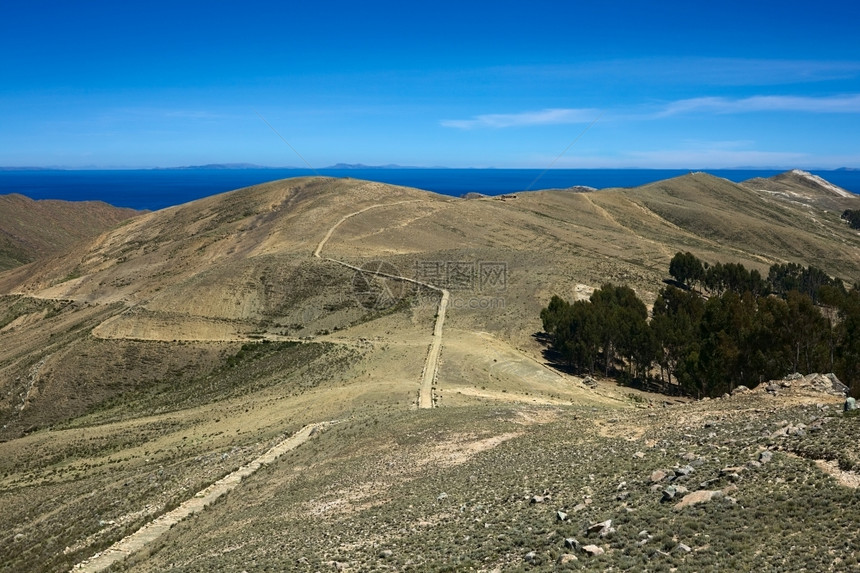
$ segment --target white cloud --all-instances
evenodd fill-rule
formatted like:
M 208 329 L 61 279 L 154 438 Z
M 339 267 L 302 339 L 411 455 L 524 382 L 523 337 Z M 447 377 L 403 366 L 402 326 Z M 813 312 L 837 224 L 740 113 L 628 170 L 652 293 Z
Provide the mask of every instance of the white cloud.
M 440 122 L 443 127 L 462 129 L 522 127 L 544 125 L 557 125 L 564 124 L 585 123 L 593 121 L 598 115 L 597 110 L 591 109 L 559 108 L 552 108 L 536 111 L 529 111 L 511 114 L 485 114 L 476 116 L 471 119 L 459 120 L 444 120 Z
M 860 94 L 848 94 L 848 95 L 817 97 L 772 95 L 733 99 L 721 97 L 704 97 L 679 100 L 669 104 L 655 116 L 664 117 L 693 112 L 709 112 L 721 114 L 730 114 L 756 112 L 777 112 L 782 111 L 816 113 L 860 113 Z

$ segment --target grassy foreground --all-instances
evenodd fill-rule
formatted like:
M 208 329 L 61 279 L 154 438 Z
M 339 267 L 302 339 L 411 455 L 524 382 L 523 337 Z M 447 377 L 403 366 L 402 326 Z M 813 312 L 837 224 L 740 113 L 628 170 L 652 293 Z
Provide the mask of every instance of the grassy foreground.
M 325 571 L 449 571 L 608 570 L 639 571 L 799 571 L 854 570 L 858 563 L 860 494 L 852 486 L 854 459 L 849 452 L 850 437 L 860 430 L 860 418 L 842 415 L 836 398 L 786 388 L 776 397 L 761 392 L 664 408 L 622 410 L 575 407 L 514 407 L 489 404 L 408 413 L 378 412 L 344 420 L 251 477 L 204 512 L 176 526 L 149 549 L 112 569 L 123 571 Z M 678 509 L 685 490 L 719 492 L 711 501 Z M 590 526 L 608 520 L 612 530 L 602 537 Z M 605 553 L 591 557 L 582 546 L 597 545 Z M 677 489 L 671 501 L 663 492 L 670 485 Z

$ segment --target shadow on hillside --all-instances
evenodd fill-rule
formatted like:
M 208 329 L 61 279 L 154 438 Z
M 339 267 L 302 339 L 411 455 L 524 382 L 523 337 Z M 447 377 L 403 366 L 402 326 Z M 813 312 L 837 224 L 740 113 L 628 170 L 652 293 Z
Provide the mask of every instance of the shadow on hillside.
M 541 354 L 544 360 L 544 365 L 573 376 L 582 376 L 583 374 L 567 362 L 562 354 L 552 347 L 551 342 L 551 338 L 549 334 L 545 332 L 536 332 L 531 335 L 533 339 L 540 343 L 543 347 Z
M 682 290 L 688 291 L 691 290 L 691 287 L 674 279 L 666 278 L 661 281 L 668 285 L 673 286 Z
M 685 395 L 677 384 L 668 384 L 650 376 L 645 379 L 627 380 L 622 373 L 613 367 L 610 377 L 620 386 L 632 388 L 659 395 L 676 397 Z M 542 355 L 545 361 L 544 365 L 563 373 L 574 376 L 583 377 L 590 377 L 589 373 L 578 370 L 568 363 L 562 354 L 552 347 L 550 334 L 544 332 L 536 332 L 530 336 L 543 346 Z M 595 372 L 596 376 L 603 377 L 602 372 Z

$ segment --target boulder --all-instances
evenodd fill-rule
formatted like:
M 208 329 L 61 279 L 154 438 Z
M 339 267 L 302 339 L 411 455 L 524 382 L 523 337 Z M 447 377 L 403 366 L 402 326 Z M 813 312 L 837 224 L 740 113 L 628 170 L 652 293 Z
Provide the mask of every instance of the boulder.
M 762 451 L 759 455 L 759 461 L 763 464 L 770 462 L 773 456 L 773 452 L 772 452 L 768 450 L 764 450 L 766 451 Z
M 719 499 L 725 495 L 719 490 L 702 490 L 690 493 L 684 496 L 681 501 L 674 506 L 674 510 L 679 511 L 687 507 L 690 507 L 702 503 L 708 502 L 714 499 Z
M 801 384 L 810 387 L 819 392 L 831 395 L 842 396 L 847 396 L 849 390 L 834 374 L 830 373 L 825 375 L 814 373 L 803 377 Z
M 603 522 L 593 524 L 587 528 L 588 534 L 598 533 L 599 537 L 604 537 L 610 534 L 615 532 L 615 528 L 612 527 L 612 520 L 610 519 Z
M 667 473 L 663 470 L 656 470 L 650 474 L 650 480 L 653 484 L 659 482 L 663 480 L 667 477 Z
M 587 545 L 582 547 L 583 552 L 593 556 L 603 555 L 605 552 L 603 548 L 596 545 Z
M 849 412 L 847 411 L 852 411 L 857 409 L 857 406 L 855 398 L 851 397 L 847 397 L 845 402 L 844 405 L 844 411 Z
M 564 565 L 578 560 L 578 558 L 575 554 L 565 553 L 560 556 L 558 560 L 558 565 Z
M 829 373 L 824 376 L 829 379 L 832 385 L 832 389 L 835 393 L 843 395 L 847 395 L 850 389 L 845 385 L 838 379 L 834 373 Z
M 569 549 L 575 549 L 573 550 L 579 549 L 581 545 L 580 544 L 578 540 L 574 538 L 566 538 L 564 541 L 564 546 Z

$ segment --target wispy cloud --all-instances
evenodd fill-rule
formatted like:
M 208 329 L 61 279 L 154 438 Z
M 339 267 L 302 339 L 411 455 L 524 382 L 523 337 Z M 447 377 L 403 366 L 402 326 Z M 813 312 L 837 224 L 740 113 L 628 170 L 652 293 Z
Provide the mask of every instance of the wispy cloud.
M 560 108 L 552 108 L 535 111 L 531 111 L 509 114 L 485 114 L 476 116 L 470 119 L 456 120 L 444 120 L 440 122 L 443 127 L 462 129 L 522 127 L 545 125 L 553 125 L 583 123 L 592 122 L 599 112 L 594 109 Z
M 680 100 L 669 103 L 655 117 L 665 117 L 687 113 L 706 112 L 721 114 L 731 114 L 757 112 L 780 112 L 784 111 L 814 113 L 860 113 L 860 94 L 850 94 L 846 95 L 820 97 L 800 96 L 766 95 L 735 99 L 720 97 L 703 97 Z

